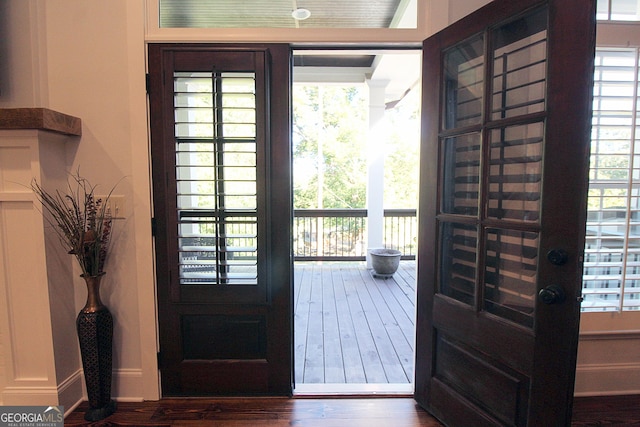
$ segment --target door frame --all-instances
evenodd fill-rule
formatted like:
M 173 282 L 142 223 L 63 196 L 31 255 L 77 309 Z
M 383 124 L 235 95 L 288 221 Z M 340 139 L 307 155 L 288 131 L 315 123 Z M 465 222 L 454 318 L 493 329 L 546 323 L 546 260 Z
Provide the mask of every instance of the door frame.
M 273 44 L 257 43 L 249 45 L 218 43 L 197 44 L 189 43 L 149 43 L 147 47 L 149 54 L 148 67 L 154 70 L 149 77 L 149 111 L 151 134 L 151 161 L 154 219 L 158 218 L 161 210 L 163 220 L 154 220 L 154 244 L 156 260 L 155 273 L 158 345 L 176 332 L 164 327 L 160 315 L 175 316 L 170 306 L 179 300 L 170 276 L 159 278 L 159 266 L 171 265 L 172 259 L 167 256 L 169 250 L 178 244 L 170 241 L 167 218 L 172 218 L 171 210 L 177 210 L 176 201 L 164 188 L 175 174 L 175 149 L 158 148 L 167 141 L 174 141 L 173 114 L 167 106 L 173 107 L 173 94 L 169 95 L 165 86 L 173 85 L 171 76 L 160 75 L 166 68 L 173 69 L 173 56 L 177 51 L 183 61 L 201 67 L 195 59 L 200 52 L 239 52 L 243 54 L 255 51 L 263 52 L 268 64 L 265 68 L 265 93 L 264 107 L 267 111 L 261 124 L 258 116 L 258 126 L 263 126 L 266 139 L 264 150 L 266 159 L 265 172 L 266 192 L 257 195 L 260 202 L 266 204 L 266 226 L 263 231 L 264 250 L 268 257 L 260 286 L 267 289 L 262 300 L 252 299 L 248 304 L 243 296 L 227 309 L 219 303 L 216 313 L 218 317 L 234 314 L 240 316 L 253 314 L 264 317 L 266 333 L 265 359 L 258 359 L 249 364 L 255 367 L 265 366 L 257 376 L 247 371 L 231 361 L 226 364 L 237 375 L 251 375 L 260 386 L 250 393 L 281 395 L 291 395 L 293 387 L 293 316 L 291 307 L 293 286 L 292 239 L 289 231 L 292 224 L 292 199 L 291 166 L 282 169 L 281 164 L 291 165 L 291 105 L 290 98 L 291 76 L 291 46 L 287 44 Z M 158 364 L 161 372 L 164 358 L 160 347 L 158 357 Z M 208 314 L 203 308 L 195 307 L 194 315 Z M 194 396 L 209 395 L 208 391 L 187 393 Z M 177 389 L 168 393 L 174 397 L 183 394 Z M 242 395 L 248 392 L 233 391 L 219 394 L 230 394 Z M 196 378 L 198 374 L 190 367 L 189 377 Z M 198 301 L 188 301 L 181 304 L 198 305 Z M 289 336 L 277 332 L 287 328 Z M 271 116 L 280 121 L 272 125 Z M 271 187 L 289 190 L 271 191 Z M 233 378 L 223 380 L 232 385 Z M 286 120 L 287 126 L 277 125 Z M 166 395 L 161 387 L 159 395 Z M 153 164 L 163 164 L 154 169 Z
M 296 44 L 294 43 L 290 43 L 291 48 L 295 48 Z M 321 44 L 317 43 L 313 43 L 314 46 L 321 46 Z M 156 326 L 155 329 L 156 333 L 159 333 L 159 331 Z M 158 389 L 161 392 L 160 384 L 159 386 L 158 384 Z M 291 268 L 293 268 L 293 260 L 291 263 Z M 156 285 L 154 279 L 154 290 Z M 307 47 L 305 44 L 305 48 Z
M 336 386 L 330 383 L 299 383 L 294 389 L 294 395 L 301 396 L 323 396 L 328 394 L 342 396 L 348 396 L 356 394 L 364 396 L 372 396 L 386 395 L 390 396 L 407 395 L 413 395 L 414 378 L 412 377 L 411 382 L 398 385 L 391 383 L 345 383 L 345 387 L 340 383 Z M 313 43 L 302 45 L 291 43 L 292 52 L 301 51 L 312 56 L 314 51 L 334 51 L 340 54 L 345 53 L 349 55 L 386 54 L 393 58 L 393 53 L 402 52 L 409 52 L 414 53 L 422 58 L 422 49 L 419 45 L 408 43 L 393 45 L 380 44 L 373 47 L 363 43 L 356 43 L 352 45 L 340 45 L 321 43 Z M 420 78 L 420 67 L 418 63 L 416 74 Z M 319 83 L 330 84 L 335 82 L 328 81 Z M 412 92 L 420 88 L 412 87 Z M 415 342 L 415 329 L 414 328 L 413 338 Z M 419 135 L 415 141 L 419 144 Z M 412 320 L 415 324 L 415 313 Z M 347 80 L 345 84 L 353 83 Z M 296 83 L 294 78 L 291 83 Z M 367 90 L 372 91 L 369 86 Z M 292 266 L 297 262 L 294 260 Z M 414 360 L 415 358 L 415 347 L 414 349 Z

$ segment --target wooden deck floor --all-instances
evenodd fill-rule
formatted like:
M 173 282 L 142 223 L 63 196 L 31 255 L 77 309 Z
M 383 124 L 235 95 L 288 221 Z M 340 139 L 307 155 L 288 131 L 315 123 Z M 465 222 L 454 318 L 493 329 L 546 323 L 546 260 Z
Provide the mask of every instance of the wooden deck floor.
M 402 261 L 399 270 L 389 279 L 374 278 L 363 262 L 296 262 L 294 272 L 294 328 L 296 393 L 311 384 L 404 384 L 409 385 L 413 382 L 415 310 L 415 261 Z

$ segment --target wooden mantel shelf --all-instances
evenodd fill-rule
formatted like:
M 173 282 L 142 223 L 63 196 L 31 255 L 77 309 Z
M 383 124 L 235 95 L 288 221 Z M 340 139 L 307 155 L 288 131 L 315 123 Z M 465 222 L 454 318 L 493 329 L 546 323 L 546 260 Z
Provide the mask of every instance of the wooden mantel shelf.
M 27 129 L 44 130 L 67 135 L 81 136 L 82 132 L 81 127 L 81 119 L 76 117 L 45 108 L 0 108 L 0 130 L 17 129 Z

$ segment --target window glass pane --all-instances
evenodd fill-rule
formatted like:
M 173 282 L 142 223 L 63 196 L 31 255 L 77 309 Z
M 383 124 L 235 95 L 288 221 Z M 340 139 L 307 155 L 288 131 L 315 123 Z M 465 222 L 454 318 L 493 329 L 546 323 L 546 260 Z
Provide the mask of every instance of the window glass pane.
M 640 0 L 597 0 L 597 14 L 596 16 L 597 20 L 628 21 L 640 21 Z
M 597 20 L 608 20 L 609 18 L 609 4 L 610 0 L 597 0 L 597 17 L 596 15 Z
M 591 150 L 590 178 L 588 198 L 588 213 L 583 282 L 583 311 L 612 311 L 640 309 L 638 287 L 640 280 L 640 145 L 634 123 L 637 118 L 637 99 L 636 95 L 638 55 L 636 49 L 607 49 L 599 48 L 596 53 Z
M 478 216 L 478 209 L 481 138 L 479 133 L 473 133 L 447 138 L 444 142 L 444 151 L 442 171 L 444 175 L 442 192 L 443 196 L 441 212 L 473 216 Z
M 582 306 L 582 311 L 619 311 L 619 305 L 622 275 L 621 267 L 622 263 L 622 251 L 621 240 L 609 242 L 608 246 L 596 247 L 598 246 L 588 245 L 585 255 L 585 266 L 583 278 L 583 295 L 584 299 Z M 614 246 L 618 246 L 617 250 Z
M 488 210 L 487 214 L 489 218 L 506 219 L 529 222 L 535 222 L 539 220 L 542 173 L 542 153 L 544 133 L 544 126 L 542 122 L 495 129 L 490 133 L 490 162 Z
M 533 327 L 533 317 L 536 298 L 537 276 L 537 258 L 539 242 L 539 237 L 537 233 L 494 229 L 488 229 L 486 233 L 487 244 L 484 291 L 484 307 L 487 311 L 527 327 Z
M 440 248 L 442 260 L 440 267 L 440 293 L 470 305 L 474 305 L 475 295 L 476 271 L 477 236 L 477 227 L 473 225 L 446 223 L 441 226 Z
M 257 285 L 257 243 L 258 225 L 256 115 L 255 84 L 253 73 L 194 73 L 182 72 L 174 75 L 177 204 L 178 212 L 178 242 L 180 254 L 180 284 L 185 285 Z
M 494 120 L 542 111 L 545 107 L 544 103 L 546 87 L 546 51 L 547 47 L 546 38 L 546 11 L 542 10 L 499 28 L 493 32 L 493 59 L 492 102 L 492 119 Z
M 477 37 L 445 52 L 444 69 L 445 107 L 444 128 L 449 129 L 478 124 L 482 121 L 484 82 L 484 42 L 482 37 Z
M 633 181 L 630 189 L 629 208 L 629 217 L 626 261 L 623 301 L 623 307 L 628 310 L 640 310 L 640 156 L 635 155 L 633 162 Z M 640 134 L 636 133 L 635 149 L 636 153 L 640 150 Z
M 638 21 L 640 18 L 640 0 L 611 0 L 611 8 L 610 19 L 614 21 Z
M 326 1 L 322 2 L 307 0 L 268 0 L 159 0 L 159 28 L 331 28 L 417 28 L 417 0 L 375 0 Z

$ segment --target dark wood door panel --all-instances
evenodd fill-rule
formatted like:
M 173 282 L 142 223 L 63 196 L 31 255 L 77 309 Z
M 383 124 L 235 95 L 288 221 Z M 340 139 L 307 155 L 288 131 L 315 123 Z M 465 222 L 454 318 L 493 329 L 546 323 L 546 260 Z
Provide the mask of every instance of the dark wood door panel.
M 249 315 L 206 315 L 190 314 L 182 316 L 182 338 L 183 358 L 188 361 L 207 360 L 245 360 L 266 359 L 266 316 L 253 314 Z
M 204 365 L 195 361 L 182 361 L 179 366 L 180 371 L 179 386 L 172 394 L 178 396 L 190 396 L 215 395 L 226 396 L 279 394 L 272 392 L 269 382 L 269 364 L 265 359 L 259 360 L 245 360 L 230 359 Z M 214 384 L 216 389 L 211 389 Z
M 153 177 L 156 256 L 160 341 L 160 367 L 163 396 L 250 395 L 290 395 L 292 391 L 292 275 L 290 230 L 292 222 L 290 135 L 290 49 L 288 45 L 150 44 L 149 51 L 152 171 Z
M 490 314 L 484 313 L 478 313 L 466 307 L 458 307 L 454 304 L 447 303 L 442 296 L 436 295 L 434 305 L 433 328 L 452 337 L 460 337 L 471 347 L 477 351 L 486 354 L 495 352 L 495 359 L 526 373 L 531 370 L 534 362 L 532 352 L 517 353 L 513 349 L 532 348 L 535 342 L 535 337 L 531 331 L 506 322 Z
M 496 427 L 500 425 L 500 421 L 496 418 L 492 418 L 488 413 L 460 396 L 461 395 L 444 383 L 435 378 L 430 381 L 430 388 L 431 398 L 442 403 L 435 407 L 428 410 L 440 420 L 446 420 L 448 426 Z
M 457 394 L 459 399 L 463 399 L 480 408 L 485 412 L 506 425 L 523 425 L 526 418 L 529 400 L 529 379 L 514 369 L 493 359 L 461 342 L 451 339 L 444 334 L 439 332 L 437 336 L 435 363 L 433 381 L 447 385 L 449 389 Z
M 416 366 L 416 400 L 450 426 L 483 425 L 567 425 L 570 421 L 577 348 L 585 225 L 595 37 L 595 1 L 574 0 L 496 0 L 425 41 L 423 53 L 423 119 L 418 270 Z M 569 254 L 564 263 L 553 263 L 546 254 L 557 251 Z M 562 289 L 566 298 L 549 298 L 550 290 Z

